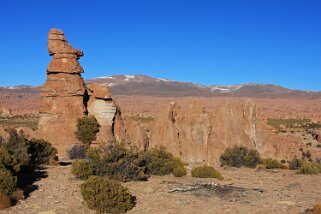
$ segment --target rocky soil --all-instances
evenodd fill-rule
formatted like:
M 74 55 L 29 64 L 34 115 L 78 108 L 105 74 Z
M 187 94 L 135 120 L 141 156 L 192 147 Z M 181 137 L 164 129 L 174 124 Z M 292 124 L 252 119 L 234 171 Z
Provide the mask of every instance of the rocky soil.
M 29 196 L 25 200 L 21 200 L 14 206 L 4 210 L 0 211 L 0 214 L 37 214 L 44 214 L 73 213 L 77 214 L 84 213 L 94 213 L 85 207 L 80 192 L 79 185 L 83 182 L 74 178 L 74 176 L 70 173 L 71 169 L 71 165 L 67 166 L 48 166 L 43 169 L 37 172 L 37 175 L 31 179 L 37 180 L 32 184 L 28 185 L 25 191 L 30 192 Z
M 172 176 L 166 176 L 162 177 L 156 176 L 152 177 L 146 182 L 130 182 L 125 184 L 129 189 L 131 193 L 137 197 L 137 204 L 129 213 L 237 213 L 271 213 L 303 213 L 306 209 L 311 207 L 315 204 L 321 202 L 321 174 L 317 175 L 297 175 L 295 171 L 283 170 L 264 170 L 227 168 L 225 169 L 217 167 L 222 173 L 225 178 L 222 182 L 215 179 L 200 179 L 187 176 L 180 178 L 176 178 Z M 16 205 L 6 210 L 0 211 L 0 214 L 9 213 L 7 214 L 32 213 L 38 214 L 73 213 L 95 213 L 86 207 L 81 197 L 79 185 L 83 182 L 74 178 L 71 174 L 70 166 L 50 166 L 46 168 L 40 173 L 42 177 L 30 186 L 30 195 L 24 200 L 19 201 Z M 214 188 L 205 188 L 194 191 L 180 192 L 169 192 L 175 189 L 183 189 L 196 183 L 200 184 L 221 185 Z

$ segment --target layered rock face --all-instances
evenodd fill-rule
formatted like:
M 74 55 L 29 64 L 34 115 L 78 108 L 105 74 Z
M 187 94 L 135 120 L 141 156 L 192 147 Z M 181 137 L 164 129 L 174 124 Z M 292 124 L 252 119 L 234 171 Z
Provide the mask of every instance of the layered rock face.
M 151 130 L 149 142 L 150 147 L 162 145 L 166 146 L 174 155 L 179 156 L 186 162 L 198 164 L 203 163 L 213 163 L 218 162 L 219 157 L 227 147 L 235 145 L 244 146 L 256 149 L 261 153 L 263 157 L 281 158 L 290 159 L 296 155 L 300 145 L 300 138 L 288 136 L 278 136 L 261 118 L 254 101 L 248 100 L 238 105 L 229 103 L 223 104 L 214 110 L 208 111 L 201 101 L 188 101 L 172 103 L 168 107 L 160 111 L 151 125 Z
M 171 103 L 168 109 L 158 115 L 153 123 L 152 128 L 151 138 L 150 142 L 152 147 L 162 145 L 166 146 L 174 155 L 179 156 L 185 161 L 190 162 L 207 162 L 207 149 L 211 131 L 210 116 L 206 113 L 205 108 L 199 101 L 193 101 L 189 103 Z
M 64 155 L 69 148 L 74 144 L 78 142 L 74 134 L 76 130 L 76 125 L 77 119 L 85 114 L 86 110 L 84 102 L 84 97 L 86 89 L 84 81 L 80 74 L 83 73 L 83 69 L 79 64 L 78 59 L 83 56 L 83 52 L 70 46 L 65 37 L 63 32 L 57 29 L 51 29 L 48 35 L 48 48 L 49 54 L 54 57 L 47 67 L 47 79 L 45 83 L 41 88 L 41 108 L 40 112 L 41 116 L 38 129 L 38 135 L 46 139 L 56 147 L 61 155 Z
M 104 85 L 98 84 L 88 84 L 87 86 L 89 98 L 88 105 L 87 103 L 88 114 L 95 117 L 100 125 L 100 130 L 98 134 L 97 132 L 97 136 L 96 143 L 106 143 L 114 141 L 114 119 L 117 109 L 117 107 L 111 97 L 111 92 L 109 88 Z

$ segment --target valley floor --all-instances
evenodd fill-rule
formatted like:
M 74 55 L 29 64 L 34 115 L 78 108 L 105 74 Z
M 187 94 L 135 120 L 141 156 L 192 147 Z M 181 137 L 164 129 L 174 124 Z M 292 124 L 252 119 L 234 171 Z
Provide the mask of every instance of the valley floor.
M 321 203 L 321 174 L 315 175 L 301 175 L 295 174 L 295 171 L 283 170 L 258 170 L 252 169 L 218 168 L 224 177 L 224 181 L 219 181 L 215 179 L 200 179 L 187 176 L 180 178 L 176 178 L 172 176 L 154 176 L 150 178 L 148 182 L 129 182 L 124 184 L 129 188 L 131 193 L 137 197 L 137 204 L 129 213 L 192 213 L 212 213 L 303 213 L 306 209 L 311 207 L 317 203 Z M 28 198 L 19 202 L 14 206 L 8 209 L 0 211 L 0 214 L 39 213 L 37 214 L 84 213 L 94 213 L 85 206 L 80 194 L 80 190 L 79 185 L 83 182 L 76 179 L 71 175 L 70 171 L 71 165 L 67 166 L 50 166 L 45 169 L 48 176 L 37 181 L 33 184 L 38 188 L 31 192 Z M 226 187 L 225 191 L 211 191 L 203 190 L 187 192 L 168 192 L 176 188 L 180 189 L 194 183 L 205 184 L 220 184 L 221 187 Z

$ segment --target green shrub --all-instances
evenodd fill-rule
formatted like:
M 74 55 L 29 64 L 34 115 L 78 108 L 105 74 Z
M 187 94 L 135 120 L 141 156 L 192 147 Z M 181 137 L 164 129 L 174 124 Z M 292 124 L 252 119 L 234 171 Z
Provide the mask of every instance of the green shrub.
M 30 156 L 28 152 L 28 141 L 25 137 L 22 131 L 18 133 L 15 129 L 8 129 L 9 137 L 5 144 L 5 145 L 11 156 L 13 161 L 17 163 L 15 164 L 14 168 L 18 170 L 19 170 L 21 166 L 26 166 L 28 165 L 30 160 Z
M 186 170 L 184 166 L 179 165 L 177 166 L 173 169 L 173 175 L 176 177 L 181 177 L 186 175 L 187 174 Z
M 98 162 L 102 160 L 102 150 L 98 148 L 93 147 L 89 147 L 86 151 L 85 149 L 85 154 L 86 158 L 95 162 Z
M 106 177 L 90 176 L 87 181 L 81 185 L 81 193 L 84 200 L 87 204 L 90 209 L 94 209 L 99 213 L 124 213 L 128 210 L 132 209 L 135 205 L 135 197 L 130 194 L 127 189 L 122 186 L 118 181 L 111 180 Z
M 22 181 L 24 173 L 30 173 L 34 173 L 37 165 L 42 164 L 46 164 L 58 159 L 57 158 L 57 153 L 56 149 L 52 147 L 49 143 L 43 140 L 39 139 L 35 139 L 29 140 L 24 136 L 23 132 L 18 132 L 12 128 L 8 130 L 9 137 L 5 139 L 5 138 L 0 137 L 0 190 L 1 194 L 0 201 L 0 206 L 1 208 L 10 206 L 11 198 L 14 202 L 22 198 L 23 198 L 23 192 L 17 188 L 17 182 L 22 184 Z M 20 172 L 22 168 L 25 172 L 20 174 Z M 10 197 L 8 201 L 8 196 Z
M 6 147 L 5 145 L 0 145 L 0 165 L 2 168 L 9 169 L 14 172 L 18 172 L 20 169 L 20 165 L 13 155 L 12 155 Z M 1 167 L 0 168 L 1 170 Z
M 296 158 L 293 158 L 292 161 L 289 162 L 289 169 L 293 170 L 297 170 L 303 165 L 304 161 L 300 159 Z
M 266 169 L 283 169 L 287 168 L 286 165 L 282 164 L 282 163 L 275 159 L 267 158 L 268 159 L 263 159 L 263 165 L 265 165 Z
M 320 165 L 316 163 L 304 162 L 302 166 L 299 169 L 299 173 L 302 174 L 316 174 L 321 173 L 321 165 Z
M 88 149 L 88 145 L 75 145 L 71 148 L 72 149 L 68 151 L 69 158 L 72 160 L 77 159 L 85 159 L 86 157 L 86 150 Z
M 57 153 L 57 149 L 53 147 L 50 143 L 42 139 L 33 139 L 28 142 L 28 153 L 31 155 L 30 160 L 31 164 L 38 165 L 45 164 L 49 164 L 49 161 L 52 160 L 58 160 Z
M 144 160 L 146 164 L 147 170 L 147 174 L 156 175 L 164 175 L 168 174 L 173 173 L 175 168 L 181 168 L 176 170 L 177 171 L 184 171 L 181 169 L 185 167 L 183 163 L 179 158 L 175 158 L 171 153 L 167 151 L 165 147 L 161 146 L 157 148 L 153 148 L 150 150 L 145 152 L 144 155 Z
M 261 160 L 259 153 L 258 154 L 257 150 L 251 149 L 241 146 L 233 146 L 235 147 L 230 147 L 226 149 L 222 155 L 220 157 L 221 166 L 226 166 L 239 167 L 243 166 L 253 168 L 262 161 Z
M 78 178 L 82 179 L 86 179 L 90 176 L 94 174 L 94 165 L 91 161 L 87 160 L 79 159 L 80 160 L 75 160 L 72 164 L 72 168 L 71 172 Z
M 148 176 L 152 174 L 157 175 L 163 175 L 172 173 L 178 177 L 186 175 L 186 170 L 182 161 L 178 158 L 176 158 L 163 147 L 159 148 L 155 148 L 146 152 L 138 152 L 136 148 L 125 148 L 124 144 L 118 143 L 107 145 L 100 148 L 86 147 L 86 149 L 81 149 L 81 154 L 85 153 L 83 156 L 85 161 L 78 161 L 73 164 L 74 174 L 78 177 L 85 178 L 89 175 L 107 176 L 112 179 L 123 181 L 136 180 L 147 180 Z M 90 172 L 94 172 L 91 174 L 85 173 L 86 176 L 82 175 L 83 171 L 87 171 L 87 168 L 83 169 L 81 164 L 88 164 L 90 161 Z M 83 146 L 79 148 L 84 148 Z
M 216 178 L 220 180 L 223 180 L 223 178 L 221 174 L 216 170 L 212 167 L 210 166 L 204 165 L 202 166 L 196 167 L 192 169 L 191 174 L 192 172 L 192 177 L 207 178 Z
M 109 145 L 103 148 L 100 161 L 96 162 L 95 168 L 96 172 L 96 175 L 107 176 L 112 179 L 124 181 L 133 180 L 147 180 L 147 176 L 145 173 L 146 169 L 144 161 L 141 154 L 134 149 L 135 148 L 126 149 L 123 144 L 119 144 L 115 144 Z
M 29 140 L 25 138 L 23 132 L 18 132 L 13 129 L 8 130 L 9 135 L 9 139 L 1 141 L 0 150 L 0 161 L 9 169 L 14 172 L 20 171 L 21 167 L 32 166 L 43 164 L 49 164 L 50 160 L 58 161 L 57 151 L 51 144 L 46 141 L 42 139 L 35 139 Z
M 78 140 L 87 145 L 89 145 L 93 142 L 92 141 L 96 140 L 96 135 L 99 131 L 99 128 L 100 126 L 98 122 L 94 117 L 90 116 L 83 116 L 83 117 L 78 119 L 77 124 L 77 128 L 76 135 Z
M 0 169 L 0 192 L 4 193 L 5 194 L 9 195 L 13 192 L 15 191 L 16 187 L 17 179 L 16 177 L 12 175 L 10 171 L 5 169 L 2 166 Z
M 0 210 L 3 209 L 5 209 L 11 206 L 11 200 L 9 196 L 1 192 L 0 193 Z

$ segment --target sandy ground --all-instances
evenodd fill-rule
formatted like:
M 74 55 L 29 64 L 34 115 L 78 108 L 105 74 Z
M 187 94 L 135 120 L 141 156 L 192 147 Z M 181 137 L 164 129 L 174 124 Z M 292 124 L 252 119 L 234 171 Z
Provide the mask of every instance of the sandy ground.
M 176 178 L 172 176 L 153 176 L 146 182 L 129 182 L 124 184 L 129 188 L 131 193 L 137 197 L 137 204 L 129 213 L 133 214 L 140 213 L 195 213 L 199 214 L 206 213 L 302 213 L 306 209 L 321 201 L 321 174 L 317 175 L 301 175 L 295 174 L 295 171 L 283 170 L 258 170 L 252 169 L 218 168 L 221 172 L 225 179 L 221 181 L 214 179 L 198 179 L 187 176 L 180 178 Z M 32 184 L 29 196 L 24 200 L 19 201 L 16 205 L 5 210 L 0 211 L 0 214 L 40 213 L 44 214 L 75 213 L 95 213 L 86 207 L 81 197 L 79 185 L 83 182 L 76 179 L 70 174 L 70 166 L 50 166 L 44 169 L 42 178 Z M 197 191 L 185 192 L 176 192 L 170 193 L 168 191 L 177 188 L 183 188 L 196 182 L 204 184 L 220 184 L 220 186 L 225 188 L 229 191 L 209 191 L 205 189 Z

